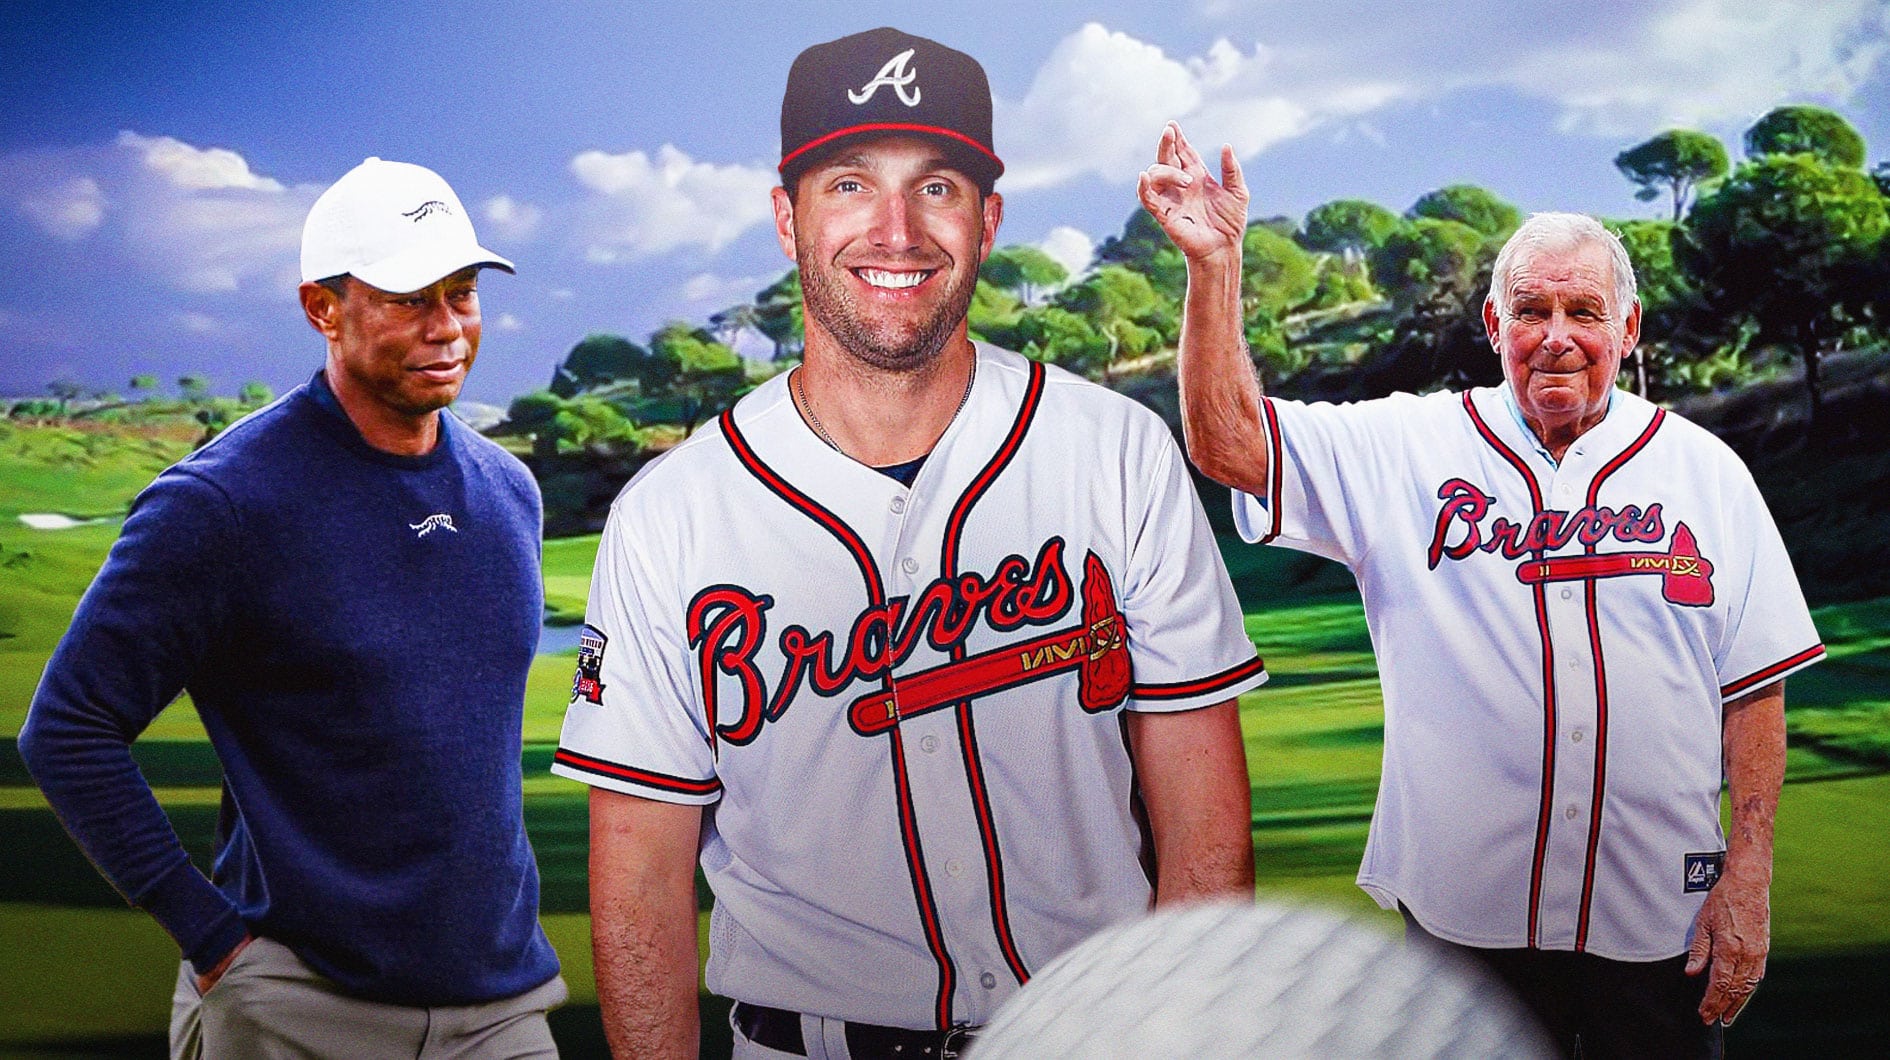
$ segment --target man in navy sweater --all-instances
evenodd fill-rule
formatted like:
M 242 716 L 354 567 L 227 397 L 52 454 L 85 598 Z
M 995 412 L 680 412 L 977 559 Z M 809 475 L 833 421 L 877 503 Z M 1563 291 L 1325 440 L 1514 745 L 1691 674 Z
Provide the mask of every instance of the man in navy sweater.
M 511 264 L 480 246 L 461 203 L 443 179 L 421 167 L 369 158 L 315 202 L 303 231 L 301 301 L 309 323 L 327 339 L 326 366 L 310 380 L 161 474 L 140 496 L 45 672 L 18 742 L 29 769 L 72 836 L 126 899 L 154 916 L 183 949 L 171 1030 L 173 1056 L 492 1057 L 556 1056 L 544 1013 L 566 997 L 556 957 L 537 923 L 538 874 L 522 821 L 520 758 L 523 693 L 541 622 L 540 495 L 524 466 L 441 409 L 454 400 L 478 351 L 478 271 Z M 130 744 L 180 691 L 190 692 L 226 777 L 211 879 L 194 868 L 129 753 Z

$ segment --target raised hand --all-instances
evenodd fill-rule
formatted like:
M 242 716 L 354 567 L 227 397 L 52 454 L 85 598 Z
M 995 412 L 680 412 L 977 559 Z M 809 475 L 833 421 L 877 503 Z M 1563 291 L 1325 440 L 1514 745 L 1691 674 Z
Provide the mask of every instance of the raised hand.
M 1185 256 L 1192 260 L 1213 257 L 1226 253 L 1239 254 L 1247 220 L 1249 193 L 1231 146 L 1222 145 L 1220 179 L 1216 180 L 1175 122 L 1166 124 L 1157 148 L 1156 160 L 1138 178 L 1138 198 Z

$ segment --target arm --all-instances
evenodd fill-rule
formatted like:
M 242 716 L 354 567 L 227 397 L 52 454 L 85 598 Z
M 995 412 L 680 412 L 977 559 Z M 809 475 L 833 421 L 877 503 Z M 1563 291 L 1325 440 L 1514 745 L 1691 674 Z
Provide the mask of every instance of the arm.
M 1230 700 L 1202 709 L 1164 713 L 1133 711 L 1128 714 L 1129 746 L 1154 839 L 1157 907 L 1194 899 L 1234 896 L 1251 901 L 1254 885 L 1250 786 L 1236 703 Z
M 1693 976 L 1710 967 L 1710 981 L 1699 1011 L 1703 1021 L 1732 1023 L 1764 974 L 1769 944 L 1769 894 L 1773 865 L 1773 831 L 1785 767 L 1784 681 L 1780 680 L 1726 703 L 1724 710 L 1723 751 L 1730 791 L 1732 825 L 1724 871 L 1698 915 L 1685 972 Z
M 645 1058 L 695 1057 L 699 1046 L 697 924 L 694 878 L 701 824 L 701 807 L 653 801 L 596 788 L 590 793 L 590 898 L 596 983 L 607 1038 L 614 1056 Z
M 101 570 L 90 586 L 45 670 L 18 738 L 19 752 L 52 810 L 90 860 L 128 901 L 151 914 L 177 942 L 207 990 L 248 936 L 233 903 L 193 865 L 130 753 L 130 744 L 181 690 L 210 651 L 227 609 L 230 557 L 238 555 L 228 503 L 216 488 L 188 474 L 168 472 L 141 495 Z
M 1164 130 L 1155 161 L 1141 176 L 1137 185 L 1141 201 L 1183 253 L 1187 262 L 1188 278 L 1177 366 L 1185 442 L 1191 459 L 1207 475 L 1224 484 L 1252 494 L 1266 494 L 1267 450 L 1262 442 L 1261 387 L 1245 343 L 1241 295 L 1242 252 L 1249 195 L 1231 146 L 1221 149 L 1221 178 L 1218 183 L 1172 121 Z

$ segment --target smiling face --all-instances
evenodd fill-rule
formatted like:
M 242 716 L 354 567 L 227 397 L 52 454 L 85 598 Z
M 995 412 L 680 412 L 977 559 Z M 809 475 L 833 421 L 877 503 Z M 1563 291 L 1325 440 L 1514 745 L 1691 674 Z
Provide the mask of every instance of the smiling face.
M 385 443 L 395 437 L 424 437 L 429 449 L 437 423 L 433 413 L 454 402 L 477 355 L 481 327 L 476 266 L 460 270 L 420 290 L 402 294 L 383 291 L 346 275 L 341 296 L 314 282 L 302 285 L 303 304 L 311 324 L 328 339 L 328 383 L 365 438 L 379 447 L 401 452 L 407 445 Z
M 793 198 L 780 188 L 773 193 L 777 233 L 784 251 L 797 263 L 801 275 L 809 350 L 833 347 L 878 370 L 907 371 L 927 365 L 955 338 L 962 339 L 979 266 L 990 251 L 1001 216 L 1001 198 L 995 194 L 981 197 L 974 180 L 950 161 L 936 143 L 925 138 L 894 136 L 850 142 L 800 175 Z
M 1540 246 L 1523 250 L 1511 268 L 1503 291 L 1493 293 L 1484 306 L 1485 327 L 1524 417 L 1553 452 L 1602 420 L 1623 359 L 1638 341 L 1640 320 L 1639 302 L 1617 306 L 1612 262 L 1606 246 L 1591 240 L 1565 246 Z

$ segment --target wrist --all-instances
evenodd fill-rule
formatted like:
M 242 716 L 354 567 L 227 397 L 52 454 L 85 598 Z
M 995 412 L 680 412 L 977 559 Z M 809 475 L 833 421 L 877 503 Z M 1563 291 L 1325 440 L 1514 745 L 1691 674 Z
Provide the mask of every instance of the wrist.
M 1238 241 L 1209 249 L 1183 253 L 1191 279 L 1197 274 L 1209 276 L 1226 271 L 1237 272 L 1242 262 L 1242 249 Z

